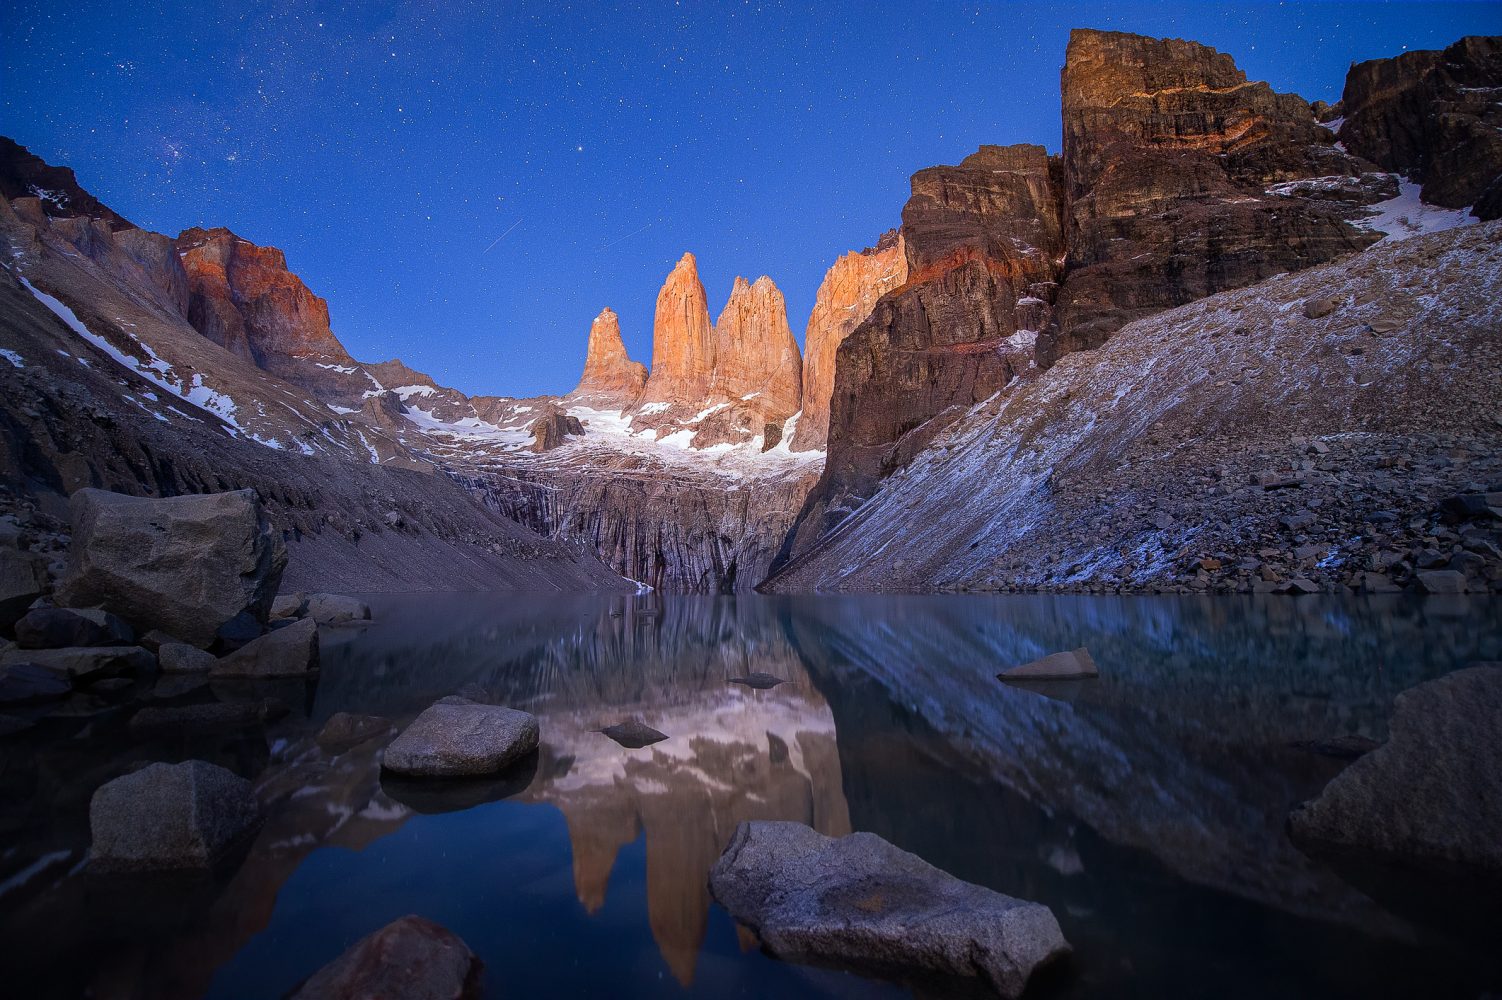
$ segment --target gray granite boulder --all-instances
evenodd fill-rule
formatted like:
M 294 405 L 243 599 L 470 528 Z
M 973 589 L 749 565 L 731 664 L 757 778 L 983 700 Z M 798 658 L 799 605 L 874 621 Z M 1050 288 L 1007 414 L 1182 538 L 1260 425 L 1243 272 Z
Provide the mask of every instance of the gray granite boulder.
M 160 629 L 202 648 L 213 642 L 220 626 L 244 611 L 264 623 L 288 558 L 279 534 L 272 530 L 252 490 L 155 499 L 84 488 L 71 499 L 73 532 L 67 572 L 58 589 L 58 604 L 75 607 L 104 606 L 142 630 Z
M 1077 649 L 1052 654 L 1026 664 L 1011 668 L 997 675 L 999 679 L 1006 681 L 1023 680 L 1055 680 L 1093 678 L 1098 676 L 1098 670 L 1088 650 L 1082 647 Z
M 211 867 L 222 855 L 260 822 L 260 811 L 250 783 L 220 766 L 192 759 L 179 764 L 156 763 L 106 783 L 94 793 L 89 809 L 92 843 L 90 866 L 98 870 L 113 871 L 192 869 Z
M 782 959 L 825 963 L 902 978 L 942 977 L 979 980 L 1005 997 L 1022 994 L 1034 970 L 1070 951 L 1053 914 L 1046 905 L 1017 899 L 960 880 L 868 832 L 831 839 L 798 822 L 742 822 L 710 874 L 711 893 L 740 922 L 756 932 L 766 950 Z
M 15 623 L 16 644 L 23 649 L 49 649 L 83 646 L 97 647 L 135 644 L 135 634 L 128 624 L 116 616 L 100 609 L 33 608 Z
M 163 673 L 180 674 L 208 673 L 218 662 L 218 658 L 212 654 L 187 643 L 165 642 L 160 645 L 157 652 L 160 667 Z
M 1477 664 L 1407 690 L 1396 698 L 1388 743 L 1354 761 L 1330 781 L 1319 797 L 1296 808 L 1289 818 L 1289 834 L 1300 847 L 1324 853 L 1350 852 L 1360 856 L 1403 862 L 1411 867 L 1430 865 L 1452 870 L 1464 868 L 1502 876 L 1502 664 Z
M 336 625 L 357 623 L 369 621 L 371 617 L 371 609 L 366 603 L 355 598 L 344 595 L 323 593 L 308 595 L 305 614 L 321 624 Z
M 309 617 L 261 636 L 220 659 L 210 668 L 210 675 L 216 677 L 234 677 L 265 678 L 303 675 L 319 668 L 318 624 Z
M 536 718 L 525 712 L 450 697 L 435 703 L 418 716 L 385 750 L 383 767 L 398 774 L 423 777 L 475 776 L 496 774 L 538 747 L 539 729 Z
M 435 922 L 409 914 L 359 940 L 335 960 L 317 972 L 291 994 L 291 1000 L 374 1000 L 378 997 L 405 1000 L 473 1000 L 478 997 L 482 964 L 460 937 Z
M 82 681 L 146 673 L 153 669 L 156 663 L 155 659 L 145 648 L 130 646 L 109 646 L 105 647 L 81 647 L 58 649 L 24 650 L 16 649 L 0 654 L 0 667 L 27 662 Z

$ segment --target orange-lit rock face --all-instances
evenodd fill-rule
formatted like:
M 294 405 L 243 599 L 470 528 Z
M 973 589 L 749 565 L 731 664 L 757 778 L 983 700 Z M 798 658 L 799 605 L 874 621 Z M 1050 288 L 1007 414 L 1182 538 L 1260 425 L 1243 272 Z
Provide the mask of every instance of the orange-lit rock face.
M 668 277 L 658 295 L 653 328 L 653 358 L 644 396 L 644 401 L 674 403 L 706 399 L 709 390 L 715 361 L 714 339 L 704 288 L 699 278 L 693 253 L 685 253 Z
M 188 321 L 204 336 L 263 369 L 304 385 L 316 380 L 315 390 L 344 377 L 355 379 L 363 389 L 365 378 L 315 366 L 317 362 L 351 367 L 353 361 L 331 331 L 327 304 L 288 269 L 283 252 L 275 248 L 256 246 L 222 227 L 208 230 L 194 228 L 182 232 L 175 242 L 189 281 Z
M 802 385 L 802 357 L 788 325 L 784 296 L 768 276 L 762 276 L 753 284 L 737 276 L 730 297 L 714 325 L 715 357 L 709 397 L 735 401 L 749 396 L 759 412 L 769 419 L 782 420 L 800 409 Z
M 826 443 L 829 421 L 829 404 L 834 382 L 835 357 L 839 345 L 869 316 L 878 298 L 907 281 L 907 265 L 902 238 L 895 230 L 884 235 L 875 247 L 843 255 L 831 266 L 819 288 L 806 330 L 804 349 L 802 414 L 795 429 L 792 445 L 794 451 L 822 450 Z
M 641 395 L 647 382 L 647 370 L 645 366 L 630 359 L 623 344 L 617 314 L 607 307 L 593 321 L 590 332 L 584 370 L 573 396 L 617 408 L 631 406 Z

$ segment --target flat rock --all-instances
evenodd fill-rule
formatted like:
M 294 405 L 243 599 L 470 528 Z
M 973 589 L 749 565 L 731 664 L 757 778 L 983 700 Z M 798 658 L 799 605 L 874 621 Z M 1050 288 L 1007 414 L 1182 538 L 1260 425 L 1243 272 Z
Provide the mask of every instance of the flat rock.
M 1350 764 L 1328 784 L 1319 797 L 1296 808 L 1289 818 L 1289 833 L 1299 846 L 1333 852 L 1349 851 L 1415 865 L 1457 866 L 1502 875 L 1502 664 L 1478 664 L 1404 691 L 1395 701 L 1388 742 Z
M 162 672 L 172 674 L 197 674 L 208 673 L 218 662 L 218 658 L 210 653 L 186 643 L 166 642 L 159 646 L 157 654 Z
M 212 677 L 240 677 L 261 678 L 305 675 L 319 667 L 318 625 L 312 618 L 305 618 L 283 628 L 279 628 L 250 642 L 220 659 L 209 669 Z
M 385 749 L 383 765 L 386 769 L 399 774 L 424 777 L 451 777 L 495 774 L 537 748 L 539 733 L 537 718 L 527 713 L 498 706 L 478 704 L 461 699 L 446 699 L 425 710 Z
M 67 573 L 59 587 L 58 604 L 75 607 L 104 606 L 143 630 L 160 629 L 195 645 L 209 646 L 220 626 L 245 611 L 264 622 L 286 563 L 286 549 L 266 519 L 252 490 L 162 498 L 137 497 L 86 488 L 72 495 L 73 532 Z
M 15 623 L 16 644 L 23 649 L 52 649 L 66 647 L 88 646 L 97 647 L 135 644 L 135 634 L 129 625 L 118 617 L 100 609 L 53 608 L 33 608 Z
M 397 920 L 358 941 L 336 959 L 313 975 L 291 995 L 291 1000 L 375 1000 L 381 998 L 408 1000 L 473 1000 L 480 995 L 479 983 L 482 964 L 458 935 L 435 923 L 412 914 Z
M 179 764 L 156 763 L 102 785 L 93 795 L 89 811 L 92 836 L 91 867 L 108 871 L 208 868 L 260 821 L 260 810 L 249 782 L 222 767 L 194 759 Z
M 1427 570 L 1416 573 L 1419 588 L 1424 592 L 1430 594 L 1464 594 L 1468 588 L 1468 582 L 1464 573 L 1454 570 Z
M 351 748 L 372 739 L 394 733 L 395 727 L 391 721 L 382 717 L 341 712 L 331 715 L 316 737 L 317 745 L 326 750 L 340 751 Z
M 798 822 L 742 822 L 710 874 L 711 893 L 738 921 L 754 930 L 769 953 L 786 960 L 825 962 L 902 978 L 928 976 L 979 979 L 1005 997 L 1021 996 L 1034 970 L 1070 951 L 1050 908 L 959 880 L 868 832 L 831 839 Z
M 155 667 L 155 658 L 143 648 L 128 646 L 111 646 L 34 650 L 11 650 L 0 655 L 0 666 L 28 663 L 63 674 L 77 681 L 144 673 Z
M 0 668 L 0 705 L 17 705 L 59 700 L 71 693 L 73 686 L 69 678 L 55 671 L 29 663 L 18 663 Z
M 334 625 L 368 621 L 371 617 L 371 611 L 367 603 L 345 595 L 322 593 L 315 593 L 307 597 L 305 614 L 320 624 Z
M 997 675 L 1002 681 L 1094 678 L 1098 676 L 1098 669 L 1087 649 L 1082 647 L 1075 650 L 1055 653 L 1023 665 L 1012 668 Z
M 669 739 L 667 735 L 637 720 L 632 719 L 600 729 L 598 732 L 608 737 L 620 745 L 629 749 L 638 749 Z
M 745 676 L 730 678 L 730 683 L 738 684 L 759 690 L 771 689 L 785 682 L 782 678 L 763 672 L 755 672 Z

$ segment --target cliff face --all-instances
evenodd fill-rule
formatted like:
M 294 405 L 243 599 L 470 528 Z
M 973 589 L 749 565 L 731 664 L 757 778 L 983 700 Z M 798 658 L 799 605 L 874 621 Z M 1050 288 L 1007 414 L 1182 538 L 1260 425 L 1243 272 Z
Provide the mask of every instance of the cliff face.
M 1324 187 L 1286 188 L 1287 195 L 1269 192 L 1270 186 L 1317 178 L 1354 178 L 1359 200 L 1375 201 L 1388 192 L 1375 177 L 1364 194 L 1358 182 L 1376 167 L 1335 148 L 1333 133 L 1316 122 L 1309 105 L 1296 95 L 1275 93 L 1266 83 L 1248 81 L 1229 56 L 1197 43 L 1078 29 L 1072 33 L 1061 77 L 1068 258 L 1058 326 L 1043 342 L 1045 363 L 1072 350 L 1092 348 L 1130 319 L 1362 249 L 1379 237 L 1348 224 L 1349 203 L 1323 197 Z
M 605 308 L 593 321 L 589 336 L 584 370 L 571 398 L 597 403 L 603 407 L 624 409 L 634 404 L 642 394 L 647 380 L 647 370 L 645 366 L 630 359 L 622 341 L 618 316 L 611 308 Z
M 643 399 L 647 402 L 675 403 L 707 398 L 715 362 L 713 331 L 704 288 L 699 278 L 694 254 L 685 253 L 666 280 L 657 298 L 653 331 L 653 357 Z
M 327 304 L 289 270 L 282 250 L 258 246 L 223 228 L 205 229 L 193 228 L 182 232 L 174 242 L 188 276 L 190 293 L 187 320 L 208 339 L 261 368 L 322 394 L 343 395 L 369 388 L 365 378 L 352 370 L 354 361 L 331 332 Z
M 1417 51 L 1354 65 L 1349 72 L 1341 104 L 1340 140 L 1355 153 L 1420 182 L 1424 201 L 1451 208 L 1474 206 L 1474 214 L 1483 219 L 1502 218 L 1502 36 L 1464 38 L 1442 51 Z
M 769 277 L 763 275 L 752 284 L 737 276 L 730 296 L 714 325 L 716 361 L 709 396 L 738 401 L 750 397 L 764 416 L 774 420 L 784 419 L 800 409 L 802 393 L 802 357 L 790 330 L 783 295 Z
M 835 356 L 840 345 L 871 313 L 878 298 L 905 282 L 907 274 L 906 254 L 901 234 L 895 230 L 885 233 L 874 247 L 842 255 L 828 270 L 818 290 L 815 304 L 806 328 L 804 347 L 802 411 L 792 438 L 793 451 L 815 451 L 825 449 L 828 434 L 830 399 L 834 385 Z

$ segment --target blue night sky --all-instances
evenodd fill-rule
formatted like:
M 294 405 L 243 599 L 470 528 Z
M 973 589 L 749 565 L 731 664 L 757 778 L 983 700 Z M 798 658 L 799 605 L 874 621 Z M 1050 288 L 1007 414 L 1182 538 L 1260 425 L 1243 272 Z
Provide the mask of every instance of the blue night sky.
M 71 2 L 11 0 L 0 11 L 0 129 L 51 162 L 73 166 L 84 186 L 135 223 L 172 234 L 190 225 L 227 225 L 246 238 L 285 249 L 291 267 L 329 301 L 335 333 L 363 361 L 395 356 L 463 391 L 518 395 L 567 391 L 578 377 L 591 318 L 606 304 L 618 310 L 631 355 L 649 362 L 653 303 L 662 278 L 685 249 L 695 252 L 715 315 L 737 275 L 771 275 L 787 296 L 790 322 L 800 339 L 819 282 L 830 261 L 896 225 L 915 169 L 958 160 L 982 143 L 1038 142 L 1059 150 L 1058 75 L 1070 27 L 1087 26 L 1191 38 L 1231 53 L 1250 76 L 1310 98 L 1338 99 L 1349 62 L 1444 45 L 1465 34 L 1502 34 L 1502 3 L 818 3 L 571 3 Z

